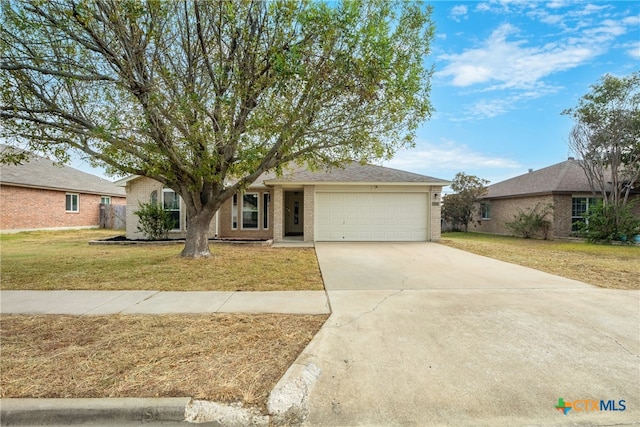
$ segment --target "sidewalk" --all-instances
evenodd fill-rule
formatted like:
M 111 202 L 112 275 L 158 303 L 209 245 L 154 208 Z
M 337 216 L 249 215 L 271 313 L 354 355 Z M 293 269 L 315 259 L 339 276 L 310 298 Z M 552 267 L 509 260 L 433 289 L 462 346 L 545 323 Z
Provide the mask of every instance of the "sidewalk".
M 322 314 L 331 313 L 325 291 L 283 291 L 261 292 L 183 292 L 143 291 L 78 291 L 64 290 L 62 291 L 0 291 L 0 314 L 54 314 L 77 315 L 139 314 L 234 313 Z

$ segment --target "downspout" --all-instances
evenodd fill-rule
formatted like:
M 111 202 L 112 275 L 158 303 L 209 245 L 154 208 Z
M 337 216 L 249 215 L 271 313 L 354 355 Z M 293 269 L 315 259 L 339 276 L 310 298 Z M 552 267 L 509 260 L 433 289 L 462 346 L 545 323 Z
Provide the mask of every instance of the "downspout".
M 219 236 L 219 209 L 218 209 L 215 214 L 215 233 L 214 238 L 218 238 Z

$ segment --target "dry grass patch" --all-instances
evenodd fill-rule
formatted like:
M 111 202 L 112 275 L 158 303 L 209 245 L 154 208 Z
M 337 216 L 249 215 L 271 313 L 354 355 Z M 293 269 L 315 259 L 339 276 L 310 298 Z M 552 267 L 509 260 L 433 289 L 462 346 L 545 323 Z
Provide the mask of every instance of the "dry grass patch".
M 146 245 L 88 245 L 88 241 L 113 236 L 115 232 L 108 230 L 74 230 L 59 232 L 40 232 L 9 234 L 0 234 L 2 267 L 0 277 L 2 289 L 41 290 L 67 289 L 72 290 L 132 290 L 195 291 L 209 290 L 221 291 L 324 290 L 314 248 L 274 248 L 262 246 L 225 244 L 211 244 L 212 258 L 206 259 L 183 259 L 179 255 L 183 245 L 150 246 Z
M 240 401 L 263 409 L 270 391 L 325 321 L 327 315 L 265 315 L 216 314 L 210 315 L 118 316 L 77 317 L 65 316 L 0 316 L 0 336 L 2 343 L 2 357 L 0 363 L 0 397 L 26 397 L 47 398 L 70 397 L 177 397 L 182 396 L 226 402 Z
M 620 289 L 640 289 L 640 246 L 600 245 L 583 242 L 548 241 L 473 233 L 444 233 L 440 243 L 453 247 L 481 255 L 525 266 L 602 287 Z

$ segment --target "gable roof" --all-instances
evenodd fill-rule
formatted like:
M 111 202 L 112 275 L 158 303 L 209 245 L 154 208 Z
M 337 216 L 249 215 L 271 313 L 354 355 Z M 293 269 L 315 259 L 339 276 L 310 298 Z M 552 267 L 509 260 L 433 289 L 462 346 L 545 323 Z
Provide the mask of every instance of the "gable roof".
M 57 164 L 50 160 L 32 154 L 30 161 L 17 165 L 0 165 L 0 184 L 13 185 L 23 187 L 49 189 L 64 191 L 69 191 L 92 194 L 125 197 L 126 193 L 123 188 L 116 186 L 113 182 L 85 172 L 66 166 Z M 20 150 L 4 145 L 0 145 L 0 150 Z
M 580 165 L 578 160 L 570 158 L 569 160 L 535 171 L 530 172 L 489 186 L 487 194 L 484 198 L 498 198 L 558 193 L 591 193 L 591 188 L 584 172 Z
M 274 171 L 268 171 L 259 176 L 251 186 L 253 188 L 275 185 L 297 185 L 322 183 L 343 184 L 360 184 L 369 183 L 379 185 L 391 184 L 430 185 L 445 186 L 451 184 L 450 181 L 390 168 L 368 164 L 361 164 L 357 162 L 351 162 L 343 167 L 339 167 L 314 171 L 309 170 L 294 164 L 290 164 L 283 167 L 283 175 L 278 177 Z M 116 181 L 116 185 L 123 186 L 141 176 L 133 175 Z
M 352 162 L 340 167 L 333 168 L 326 170 L 321 170 L 313 171 L 302 169 L 273 178 L 265 177 L 264 183 L 268 185 L 279 184 L 307 184 L 328 183 L 341 184 L 350 183 L 403 184 L 437 185 L 444 186 L 449 185 L 450 181 L 391 168 L 368 164 L 361 164 L 357 162 Z

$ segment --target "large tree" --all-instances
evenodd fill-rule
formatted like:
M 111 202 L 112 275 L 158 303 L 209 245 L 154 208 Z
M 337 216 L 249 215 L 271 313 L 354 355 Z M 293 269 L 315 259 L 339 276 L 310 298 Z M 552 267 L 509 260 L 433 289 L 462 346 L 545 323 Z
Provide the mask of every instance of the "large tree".
M 477 209 L 476 205 L 481 198 L 486 194 L 487 190 L 486 186 L 490 181 L 471 175 L 467 175 L 463 172 L 458 172 L 454 178 L 450 187 L 456 193 L 446 195 L 443 199 L 443 218 L 452 223 L 454 229 L 458 229 L 460 225 L 464 226 L 464 231 L 467 232 L 469 223 L 472 221 Z
M 626 77 L 603 76 L 600 82 L 591 86 L 591 92 L 583 96 L 576 107 L 565 110 L 563 114 L 572 116 L 576 123 L 569 136 L 569 146 L 575 152 L 588 179 L 593 192 L 602 196 L 604 205 L 611 211 L 614 226 L 621 225 L 630 194 L 633 189 L 640 189 L 640 72 L 636 72 Z
M 189 257 L 209 256 L 207 230 L 215 212 L 227 198 L 251 184 L 259 175 L 294 160 L 315 167 L 338 165 L 347 160 L 368 160 L 390 157 L 397 149 L 412 144 L 416 127 L 430 116 L 429 92 L 432 69 L 424 65 L 434 31 L 429 8 L 419 3 L 351 0 L 343 2 L 264 0 L 191 1 L 127 0 L 1 0 L 0 53 L 1 137 L 29 149 L 65 160 L 71 150 L 80 151 L 115 175 L 137 174 L 157 180 L 181 195 L 187 210 L 187 242 L 182 254 Z

